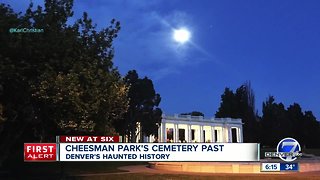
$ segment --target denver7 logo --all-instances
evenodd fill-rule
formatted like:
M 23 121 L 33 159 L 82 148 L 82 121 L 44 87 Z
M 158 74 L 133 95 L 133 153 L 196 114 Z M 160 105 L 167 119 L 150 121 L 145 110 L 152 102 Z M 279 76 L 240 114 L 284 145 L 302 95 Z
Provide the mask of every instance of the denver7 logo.
M 279 158 L 283 160 L 284 161 L 289 162 L 293 161 L 297 159 L 297 156 L 301 156 L 300 155 L 301 148 L 300 145 L 297 140 L 296 140 L 292 138 L 287 138 L 283 139 L 279 142 L 277 147 L 277 151 L 279 154 Z

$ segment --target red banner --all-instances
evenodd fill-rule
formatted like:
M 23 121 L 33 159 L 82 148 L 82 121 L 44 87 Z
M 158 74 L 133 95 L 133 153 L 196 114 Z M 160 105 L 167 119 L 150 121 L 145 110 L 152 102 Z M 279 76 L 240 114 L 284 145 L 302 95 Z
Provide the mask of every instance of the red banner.
M 56 143 L 24 143 L 24 161 L 56 161 L 57 159 L 57 147 Z
M 101 143 L 110 143 L 121 142 L 121 136 L 59 136 L 59 142 L 62 143 L 96 143 L 94 142 Z

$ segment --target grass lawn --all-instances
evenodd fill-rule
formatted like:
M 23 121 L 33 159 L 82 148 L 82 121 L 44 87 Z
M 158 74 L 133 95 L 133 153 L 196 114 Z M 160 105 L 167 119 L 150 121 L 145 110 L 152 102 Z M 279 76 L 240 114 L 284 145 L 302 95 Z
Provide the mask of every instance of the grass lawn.
M 295 175 L 268 175 L 260 174 L 254 175 L 232 174 L 215 174 L 211 175 L 205 174 L 194 175 L 194 174 L 189 175 L 185 174 L 147 174 L 149 173 L 141 174 L 113 174 L 93 176 L 83 177 L 76 175 L 84 174 L 107 173 L 124 172 L 123 170 L 119 170 L 118 167 L 130 165 L 141 165 L 148 164 L 145 162 L 70 162 L 34 163 L 21 162 L 12 166 L 11 164 L 10 169 L 0 170 L 0 179 L 43 179 L 47 180 L 52 179 L 61 179 L 61 177 L 68 177 L 64 179 L 78 179 L 82 180 L 91 179 L 95 180 L 110 179 L 131 179 L 129 180 L 138 179 L 154 179 L 152 180 L 161 179 L 217 179 L 242 179 L 266 179 L 270 180 L 282 178 L 280 179 L 320 179 L 319 173 L 318 176 L 302 176 L 299 172 Z M 312 154 L 320 156 L 320 149 L 303 149 L 302 153 Z M 265 152 L 272 152 L 276 150 L 273 148 L 265 149 L 261 149 L 261 158 L 263 158 Z
M 148 164 L 145 162 L 56 162 L 48 163 L 50 162 L 45 163 L 41 162 L 37 163 L 29 163 L 23 162 L 25 163 L 18 164 L 14 167 L 9 170 L 10 174 L 6 175 L 0 175 L 0 179 L 8 177 L 23 177 L 29 179 L 39 178 L 40 179 L 46 177 L 50 179 L 56 179 L 62 175 L 69 176 L 81 174 L 107 173 L 124 172 L 123 170 L 119 170 L 118 167 L 130 165 L 137 165 Z
M 302 155 L 303 153 L 312 154 L 318 156 L 320 156 L 320 149 L 302 149 Z
M 23 163 L 12 172 L 14 173 L 7 176 L 0 175 L 0 179 L 43 179 L 47 180 L 54 179 L 62 179 L 81 180 L 97 180 L 114 179 L 133 180 L 138 179 L 167 180 L 182 179 L 187 180 L 192 179 L 207 180 L 205 179 L 222 180 L 226 180 L 230 179 L 240 180 L 255 179 L 262 180 L 291 179 L 289 180 L 316 179 L 320 179 L 320 173 L 316 174 L 303 174 L 299 173 L 287 174 L 222 174 L 166 174 L 136 173 L 114 174 L 111 173 L 117 172 L 124 172 L 116 168 L 123 166 L 130 165 L 140 165 L 147 164 L 144 162 L 65 162 L 61 163 L 57 162 L 55 163 Z M 93 174 L 96 173 L 110 173 L 110 174 L 88 176 L 84 177 L 78 176 L 76 175 L 83 174 Z M 61 174 L 62 164 L 63 166 L 64 175 Z

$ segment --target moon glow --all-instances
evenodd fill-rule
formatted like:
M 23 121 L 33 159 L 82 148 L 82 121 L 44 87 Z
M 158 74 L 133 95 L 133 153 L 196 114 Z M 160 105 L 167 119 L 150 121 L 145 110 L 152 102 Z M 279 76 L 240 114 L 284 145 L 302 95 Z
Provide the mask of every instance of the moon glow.
M 175 29 L 173 32 L 173 39 L 177 42 L 181 44 L 183 44 L 189 41 L 189 40 L 191 36 L 190 30 L 189 32 L 188 30 L 184 28 L 179 28 L 181 29 Z

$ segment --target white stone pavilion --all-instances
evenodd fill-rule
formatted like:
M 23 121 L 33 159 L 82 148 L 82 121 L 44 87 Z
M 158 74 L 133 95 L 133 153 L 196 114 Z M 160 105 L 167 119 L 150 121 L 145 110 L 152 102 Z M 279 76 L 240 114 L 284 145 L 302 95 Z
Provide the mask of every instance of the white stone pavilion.
M 158 142 L 176 142 L 174 143 L 183 142 L 222 142 L 239 143 L 243 142 L 243 133 L 242 124 L 243 124 L 241 119 L 223 118 L 216 118 L 206 119 L 202 116 L 180 115 L 177 114 L 173 116 L 165 115 L 162 116 L 162 121 L 160 127 L 158 131 Z M 148 137 L 144 137 L 144 142 L 154 142 L 155 138 L 152 136 Z

